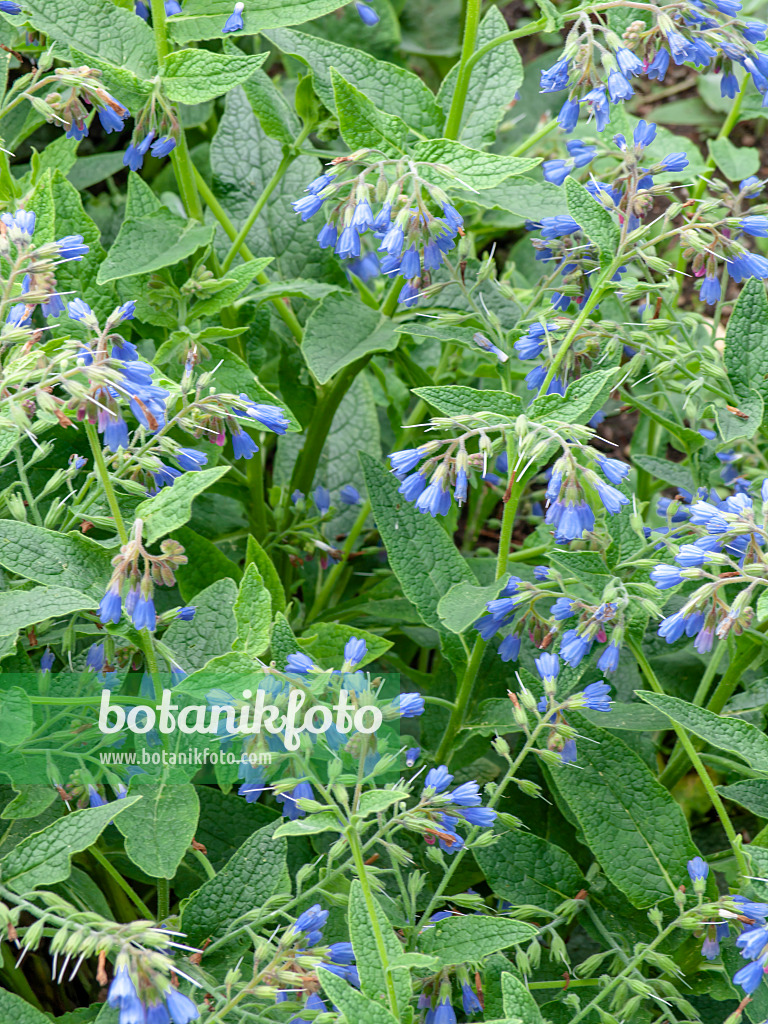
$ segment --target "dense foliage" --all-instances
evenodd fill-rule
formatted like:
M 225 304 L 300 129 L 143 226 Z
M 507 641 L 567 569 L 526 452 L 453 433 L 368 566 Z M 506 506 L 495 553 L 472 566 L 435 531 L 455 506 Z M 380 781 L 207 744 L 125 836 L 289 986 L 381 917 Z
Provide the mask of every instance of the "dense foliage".
M 768 740 L 765 729 L 768 610 L 768 205 L 761 171 L 768 92 L 767 6 L 759 0 L 538 0 L 499 6 L 475 0 L 243 0 L 0 0 L 3 88 L 0 104 L 0 893 L 0 1024 L 236 1024 L 445 1024 L 481 1020 L 505 1024 L 762 1024 L 768 1010 Z

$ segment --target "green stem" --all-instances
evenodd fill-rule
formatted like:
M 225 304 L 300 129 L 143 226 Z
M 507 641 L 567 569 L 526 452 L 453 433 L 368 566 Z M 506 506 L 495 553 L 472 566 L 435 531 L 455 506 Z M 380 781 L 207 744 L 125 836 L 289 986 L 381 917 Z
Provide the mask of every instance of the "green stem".
M 557 119 L 552 119 L 544 124 L 543 126 L 523 141 L 512 151 L 510 155 L 516 157 L 521 156 L 558 126 Z
M 380 921 L 379 910 L 372 891 L 359 836 L 356 830 L 350 826 L 346 831 L 347 837 L 357 873 L 359 878 L 377 948 L 384 973 L 390 1009 L 396 1020 L 401 1020 L 400 1016 L 393 976 L 388 964 L 389 958 Z
M 458 139 L 471 73 L 470 61 L 474 51 L 476 43 L 482 4 L 481 0 L 465 0 L 466 4 L 464 28 L 461 54 L 457 78 L 445 129 L 445 137 L 449 139 Z
M 156 919 L 145 904 L 129 884 L 99 849 L 95 846 L 91 846 L 88 850 L 115 883 L 128 897 L 137 909 L 144 919 L 152 921 Z
M 170 912 L 169 893 L 169 883 L 167 879 L 163 878 L 157 878 L 157 921 L 163 921 L 168 917 Z
M 267 532 L 266 509 L 264 497 L 264 485 L 262 457 L 263 453 L 259 451 L 249 460 L 247 468 L 247 476 L 249 491 L 251 499 L 252 525 L 256 539 L 262 541 Z
M 671 723 L 683 748 L 695 769 L 708 795 L 724 829 L 738 866 L 740 875 L 742 879 L 748 875 L 749 871 L 741 845 L 726 810 L 702 761 L 684 727 L 673 721 Z M 640 668 L 653 691 L 664 695 L 664 691 L 640 646 L 630 638 L 627 643 L 634 655 Z
M 151 7 L 152 23 L 158 60 L 161 65 L 169 51 L 166 28 L 166 18 L 164 0 L 151 0 Z
M 323 448 L 332 424 L 333 418 L 341 402 L 355 379 L 371 358 L 369 353 L 338 372 L 330 389 L 326 392 L 319 391 L 314 411 L 306 432 L 305 442 L 297 458 L 289 487 L 290 492 L 297 489 L 306 494 L 311 488 Z
M 371 505 L 369 501 L 365 501 L 362 506 L 357 518 L 346 539 L 342 552 L 342 556 L 339 562 L 332 567 L 319 591 L 307 616 L 307 624 L 315 618 L 323 611 L 338 579 L 346 565 L 356 542 L 365 525 L 367 519 L 371 511 Z
M 43 522 L 27 477 L 26 468 L 23 461 L 20 444 L 16 444 L 14 447 L 15 458 L 20 482 L 27 502 L 27 505 L 37 526 L 43 527 Z
M 202 851 L 191 845 L 190 849 L 193 855 L 201 865 L 205 873 L 208 880 L 212 879 L 216 877 L 216 872 L 207 856 Z
M 469 77 L 475 65 L 486 55 L 498 46 L 510 41 L 538 33 L 546 27 L 547 19 L 543 17 L 537 21 L 525 26 L 507 32 L 494 38 L 476 50 L 468 60 L 465 66 L 465 71 Z
M 86 433 L 92 452 L 94 460 L 94 466 L 104 489 L 121 543 L 126 544 L 129 538 L 117 500 L 115 492 L 104 458 L 100 440 L 95 425 L 86 420 L 85 423 Z
M 727 670 L 723 675 L 706 707 L 718 715 L 732 695 L 745 673 L 764 645 L 745 634 L 743 638 L 747 642 L 740 653 L 733 656 Z M 669 760 L 658 780 L 670 790 L 686 773 L 689 762 L 688 753 L 683 749 L 678 749 Z M 768 622 L 758 627 L 762 631 L 768 630 Z M 726 641 L 720 641 L 724 646 Z
M 206 204 L 229 238 L 233 241 L 237 238 L 238 233 L 227 214 L 198 170 L 193 167 L 193 172 L 198 189 Z M 280 298 L 276 297 L 270 300 L 279 316 L 283 319 L 296 340 L 300 343 L 303 337 L 303 329 L 294 313 Z M 256 259 L 243 241 L 239 247 L 239 253 L 247 263 Z M 260 283 L 266 285 L 271 282 L 266 274 L 262 271 L 254 278 Z
M 284 176 L 286 172 L 298 155 L 298 148 L 306 139 L 310 133 L 312 126 L 305 126 L 290 148 L 286 147 L 280 163 L 271 178 L 267 183 L 245 222 L 233 240 L 229 251 L 222 264 L 222 273 L 226 274 L 259 215 L 263 209 L 272 193 Z

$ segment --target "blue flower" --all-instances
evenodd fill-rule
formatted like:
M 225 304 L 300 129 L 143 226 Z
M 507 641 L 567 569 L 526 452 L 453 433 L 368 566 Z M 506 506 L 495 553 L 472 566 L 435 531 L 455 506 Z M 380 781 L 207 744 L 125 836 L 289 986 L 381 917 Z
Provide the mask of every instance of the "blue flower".
M 313 799 L 314 795 L 310 782 L 299 782 L 290 792 L 281 793 L 276 795 L 276 801 L 283 804 L 282 814 L 291 820 L 295 820 L 305 816 L 306 812 L 297 805 L 297 800 L 302 799 Z
M 602 681 L 597 681 L 586 686 L 583 692 L 584 705 L 593 711 L 609 712 L 611 702 L 609 697 L 610 691 L 610 686 Z
M 396 221 L 389 228 L 383 238 L 378 250 L 387 252 L 390 256 L 399 258 L 402 252 L 405 239 L 403 229 Z
M 586 94 L 584 100 L 588 105 L 595 118 L 598 131 L 603 131 L 609 122 L 610 117 L 608 100 L 603 86 L 598 86 Z M 625 84 L 632 91 L 626 82 Z
M 521 641 L 519 636 L 513 634 L 505 637 L 501 642 L 498 649 L 498 653 L 501 660 L 505 663 L 518 658 L 521 646 Z
M 144 157 L 149 149 L 154 137 L 154 132 L 150 132 L 137 144 L 131 143 L 128 147 L 123 157 L 123 164 L 133 171 L 139 171 L 143 165 Z
M 421 494 L 424 490 L 427 484 L 427 475 L 417 472 L 405 477 L 397 491 L 404 496 L 407 501 L 415 501 Z
M 330 510 L 330 493 L 324 486 L 318 486 L 313 493 L 313 500 L 319 514 L 323 516 Z
M 711 305 L 716 305 L 719 301 L 721 297 L 721 286 L 720 281 L 716 276 L 707 274 L 702 281 L 699 292 L 699 297 L 701 301 Z
M 349 671 L 360 663 L 367 653 L 367 644 L 365 639 L 352 636 L 346 643 L 344 649 L 344 659 L 345 671 Z
M 189 448 L 179 448 L 175 454 L 176 461 L 182 470 L 187 471 L 199 471 L 203 466 L 207 464 L 208 459 L 205 453 Z
M 618 485 L 627 477 L 630 468 L 628 464 L 615 459 L 609 458 L 598 453 L 596 460 L 602 472 L 611 483 Z
M 305 674 L 313 670 L 315 666 L 311 658 L 307 655 L 300 652 L 288 654 L 286 663 L 287 671 L 301 674 Z
M 666 639 L 667 644 L 673 643 L 682 637 L 686 628 L 686 616 L 684 616 L 682 610 L 663 619 L 658 630 L 658 635 Z
M 146 597 L 140 593 L 134 609 L 131 616 L 134 627 L 138 630 L 145 628 L 151 632 L 155 630 L 156 626 L 156 614 L 153 601 L 151 596 Z
M 597 478 L 595 481 L 595 488 L 606 510 L 610 514 L 616 514 L 620 511 L 622 506 L 629 503 L 629 498 L 625 495 L 609 484 L 604 483 Z
M 577 759 L 577 751 L 576 744 L 574 739 L 567 739 L 560 753 L 562 764 L 575 763 Z
M 90 306 L 81 299 L 77 298 L 67 303 L 67 311 L 70 318 L 77 321 L 83 322 L 94 317 Z
M 108 991 L 107 1002 L 112 1007 L 123 1007 L 127 1001 L 136 1000 L 138 999 L 135 986 L 131 978 L 126 965 L 120 964 L 115 972 Z
M 178 15 L 182 13 L 182 8 L 179 0 L 165 0 L 164 4 L 166 16 L 170 17 Z
M 709 871 L 709 865 L 699 856 L 697 856 L 687 862 L 687 869 L 692 882 L 704 880 L 708 877 Z
M 93 808 L 106 805 L 107 801 L 105 800 L 94 786 L 89 784 L 87 788 L 89 799 L 89 806 Z
M 457 1018 L 454 1010 L 449 1000 L 449 996 L 446 996 L 439 1001 L 433 1012 L 432 1024 L 456 1024 Z
M 733 980 L 734 984 L 739 985 L 748 995 L 753 993 L 759 986 L 762 980 L 765 966 L 768 955 L 749 964 L 743 967 L 733 975 Z
M 437 793 L 442 793 L 452 783 L 454 776 L 448 770 L 446 766 L 442 765 L 428 771 L 424 783 L 424 789 L 432 789 Z
M 328 917 L 328 911 L 324 911 L 319 904 L 315 904 L 299 915 L 293 926 L 293 931 L 296 933 L 317 931 L 325 925 Z
M 483 1008 L 474 990 L 467 980 L 462 983 L 462 1002 L 464 1013 L 469 1016 L 482 1011 Z
M 317 195 L 310 194 L 293 201 L 291 204 L 295 212 L 300 215 L 302 221 L 305 222 L 311 218 L 316 213 L 317 213 L 324 203 L 324 199 Z
M 241 394 L 240 398 L 249 402 L 248 406 L 245 411 L 247 416 L 256 420 L 263 426 L 271 431 L 280 435 L 285 434 L 290 423 L 281 407 L 269 404 L 262 404 L 251 402 L 246 394 Z
M 543 652 L 535 661 L 537 671 L 541 679 L 553 681 L 557 678 L 560 670 L 560 663 L 558 655 L 547 652 Z
M 685 169 L 688 165 L 688 159 L 686 154 L 682 152 L 675 152 L 665 156 L 662 160 L 660 166 L 667 172 L 679 172 Z
M 660 49 L 648 66 L 646 74 L 649 79 L 656 79 L 660 82 L 663 82 L 669 65 L 670 59 L 669 53 L 664 49 Z
M 434 519 L 437 515 L 446 516 L 450 510 L 451 504 L 451 496 L 443 478 L 433 479 L 432 482 L 425 488 L 416 500 L 416 507 L 420 513 L 429 513 Z
M 546 93 L 560 91 L 567 87 L 569 79 L 569 59 L 562 57 L 551 67 L 540 72 L 540 87 L 541 91 Z
M 327 222 L 321 229 L 317 236 L 318 245 L 321 249 L 334 248 L 337 241 L 337 229 L 335 225 L 330 222 Z
M 591 648 L 592 641 L 588 638 L 580 633 L 575 629 L 571 629 L 564 633 L 560 648 L 560 655 L 567 664 L 571 667 L 576 667 L 580 663 L 584 656 L 588 654 Z
M 10 15 L 16 15 L 20 13 L 22 9 L 21 5 L 11 0 L 0 0 L 0 11 Z
M 563 620 L 573 616 L 575 614 L 572 601 L 565 597 L 559 597 L 550 608 L 550 612 L 556 620 Z
M 479 784 L 475 781 L 470 781 L 460 785 L 457 788 L 447 795 L 453 804 L 462 807 L 468 807 L 479 806 L 481 803 L 481 798 L 479 790 Z
M 654 567 L 650 574 L 650 578 L 659 590 L 664 590 L 675 586 L 683 582 L 683 578 L 678 567 L 665 564 L 661 564 Z
M 99 619 L 105 624 L 111 622 L 116 624 L 120 622 L 122 611 L 122 601 L 119 588 L 111 584 L 106 592 L 99 605 L 98 610 Z
M 157 158 L 162 158 L 170 154 L 175 148 L 177 144 L 173 136 L 168 135 L 159 138 L 154 141 L 151 147 L 151 155 Z
M 736 945 L 740 947 L 742 951 L 741 955 L 746 959 L 756 959 L 762 954 L 768 941 L 768 928 L 764 925 L 748 929 L 742 932 L 736 940 Z
M 351 943 L 343 941 L 334 943 L 329 946 L 329 958 L 334 963 L 342 965 L 349 965 L 355 962 L 356 957 Z
M 416 692 L 400 694 L 393 699 L 392 704 L 402 718 L 413 718 L 422 715 L 425 709 L 425 702 L 423 696 Z
M 405 762 L 407 767 L 413 767 L 420 757 L 421 748 L 417 746 L 417 747 L 408 748 L 405 754 Z
M 224 27 L 221 31 L 222 35 L 226 32 L 242 32 L 243 28 L 243 9 L 246 5 L 239 2 L 235 4 L 235 8 L 224 23 Z
M 602 652 L 597 662 L 597 668 L 602 672 L 608 673 L 615 672 L 618 668 L 620 656 L 620 646 L 615 641 L 611 641 Z
M 194 605 L 187 605 L 183 608 L 179 608 L 176 618 L 181 620 L 183 622 L 191 622 L 194 617 L 197 610 Z
M 235 426 L 231 431 L 231 436 L 233 448 L 233 453 L 236 460 L 242 458 L 249 459 L 260 450 L 250 436 L 242 430 L 239 426 Z
M 53 652 L 47 647 L 40 660 L 40 668 L 43 673 L 49 673 L 54 663 L 55 659 Z
M 110 134 L 116 131 L 122 131 L 124 126 L 124 119 L 111 106 L 106 106 L 98 109 L 98 116 L 101 124 L 106 134 Z
M 191 999 L 170 985 L 165 995 L 168 1012 L 174 1024 L 187 1024 L 191 1021 L 199 1018 L 199 1011 Z
M 559 125 L 564 131 L 569 132 L 575 128 L 578 121 L 580 108 L 579 102 L 567 98 L 559 112 L 557 117 L 557 121 Z
M 93 671 L 99 672 L 103 669 L 105 662 L 105 654 L 104 643 L 91 645 L 86 658 L 86 666 Z
M 358 14 L 365 25 L 371 27 L 377 24 L 380 20 L 378 13 L 369 5 L 360 0 L 356 0 L 355 7 Z
M 356 228 L 350 224 L 343 229 L 339 237 L 334 251 L 338 255 L 345 259 L 356 257 L 360 257 L 360 239 Z

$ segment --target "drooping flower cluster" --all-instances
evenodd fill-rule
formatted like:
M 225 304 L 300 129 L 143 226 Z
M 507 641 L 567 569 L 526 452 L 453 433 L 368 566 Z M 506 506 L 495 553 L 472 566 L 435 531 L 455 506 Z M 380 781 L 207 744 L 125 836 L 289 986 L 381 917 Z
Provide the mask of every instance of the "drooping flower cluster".
M 736 944 L 740 949 L 742 957 L 749 962 L 733 974 L 733 983 L 741 987 L 747 995 L 755 993 L 768 969 L 768 904 L 756 902 L 737 896 L 732 898 L 740 915 L 751 922 L 744 929 L 736 939 Z
M 754 616 L 753 604 L 768 584 L 768 561 L 764 550 L 768 536 L 768 479 L 761 486 L 761 508 L 756 510 L 752 497 L 742 492 L 720 499 L 714 492 L 690 504 L 668 509 L 669 523 L 684 521 L 673 530 L 658 535 L 675 561 L 656 564 L 649 575 L 658 590 L 668 590 L 689 581 L 701 581 L 699 585 L 678 610 L 664 618 L 657 632 L 671 644 L 685 635 L 694 638 L 694 646 L 701 654 L 711 651 L 715 638 L 723 640 L 731 633 L 738 635 L 748 628 Z
M 455 777 L 444 764 L 427 772 L 420 802 L 408 818 L 406 826 L 422 833 L 427 844 L 432 846 L 436 843 L 443 852 L 451 855 L 457 852 L 464 846 L 465 840 L 457 830 L 459 822 L 474 827 L 490 828 L 496 822 L 497 812 L 489 807 L 483 807 L 479 784 L 474 781 L 466 782 L 447 792 Z
M 112 560 L 113 572 L 106 592 L 99 605 L 98 614 L 103 623 L 120 623 L 124 609 L 137 630 L 146 629 L 154 632 L 157 622 L 153 593 L 155 585 L 175 586 L 174 570 L 188 561 L 181 544 L 168 537 L 160 543 L 162 555 L 150 555 L 142 543 L 142 521 L 137 519 L 134 525 L 132 537 Z
M 360 988 L 360 981 L 355 962 L 355 954 L 350 941 L 341 941 L 329 944 L 324 941 L 323 930 L 329 915 L 319 904 L 314 904 L 300 914 L 294 923 L 283 934 L 278 945 L 276 959 L 279 965 L 266 975 L 264 980 L 277 987 L 276 1002 L 295 1001 L 307 992 L 306 1009 L 321 1012 L 328 1012 L 325 1004 L 316 990 L 322 982 L 322 971 L 326 971 L 343 979 L 356 988 Z M 299 1015 L 292 1020 L 302 1019 Z
M 160 965 L 154 962 L 151 955 L 128 948 L 119 953 L 115 964 L 116 970 L 108 991 L 107 1003 L 119 1011 L 119 1024 L 136 1024 L 141 1021 L 150 1024 L 186 1024 L 199 1018 L 199 1011 L 191 998 L 179 991 L 159 969 Z
M 349 156 L 336 158 L 321 175 L 307 186 L 306 195 L 292 204 L 295 211 L 305 222 L 327 205 L 327 218 L 317 237 L 321 248 L 329 248 L 346 261 L 349 271 L 365 281 L 382 274 L 406 279 L 398 300 L 409 307 L 416 303 L 420 292 L 429 282 L 431 273 L 439 268 L 446 253 L 455 247 L 456 234 L 463 233 L 463 220 L 442 188 L 424 179 L 412 161 L 377 160 L 375 150 L 359 150 Z M 353 175 L 354 164 L 365 163 L 363 171 Z
M 687 64 L 706 70 L 716 62 L 722 74 L 721 91 L 723 96 L 734 97 L 739 84 L 732 70 L 735 63 L 750 73 L 759 91 L 764 94 L 768 91 L 768 59 L 756 46 L 766 38 L 766 27 L 762 22 L 740 20 L 737 16 L 742 5 L 732 0 L 687 0 L 683 2 L 645 5 L 653 20 L 649 28 L 640 20 L 632 23 L 621 38 L 611 29 L 602 15 L 579 14 L 567 37 L 563 53 L 553 65 L 541 72 L 541 92 L 569 92 L 558 116 L 559 125 L 568 132 L 575 128 L 583 105 L 601 132 L 610 122 L 610 106 L 634 96 L 632 79 L 640 74 L 663 82 L 671 61 L 678 65 Z

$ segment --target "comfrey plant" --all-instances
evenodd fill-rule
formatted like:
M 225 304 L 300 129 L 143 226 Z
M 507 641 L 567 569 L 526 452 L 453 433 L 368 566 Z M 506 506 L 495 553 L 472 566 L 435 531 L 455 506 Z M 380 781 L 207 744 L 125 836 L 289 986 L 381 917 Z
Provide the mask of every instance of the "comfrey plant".
M 0 0 L 5 73 L 0 94 L 0 933 L 0 1022 L 376 1024 L 764 1024 L 768 1018 L 768 744 L 765 727 L 768 588 L 768 214 L 760 146 L 768 86 L 765 10 L 736 0 L 543 0 L 513 5 L 336 0 Z

